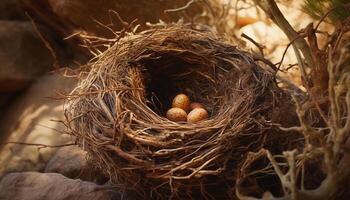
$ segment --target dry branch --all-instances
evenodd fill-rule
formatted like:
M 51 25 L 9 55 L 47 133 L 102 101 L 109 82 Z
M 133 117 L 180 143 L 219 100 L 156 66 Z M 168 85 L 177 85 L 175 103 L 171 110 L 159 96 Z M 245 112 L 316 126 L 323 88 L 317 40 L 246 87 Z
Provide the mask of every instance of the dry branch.
M 303 135 L 305 144 L 299 151 L 293 150 L 284 152 L 283 155 L 273 155 L 267 150 L 262 150 L 252 158 L 247 160 L 241 172 L 236 192 L 240 199 L 247 199 L 251 200 L 262 199 L 269 199 L 300 200 L 304 199 L 317 200 L 337 199 L 342 197 L 343 192 L 348 190 L 350 179 L 350 167 L 348 146 L 350 143 L 350 76 L 349 70 L 350 54 L 348 47 L 349 41 L 343 34 L 339 34 L 339 32 L 349 32 L 349 22 L 345 21 L 342 25 L 342 28 L 335 33 L 339 38 L 329 45 L 327 60 L 323 60 L 327 65 L 329 78 L 327 95 L 327 106 L 323 106 L 323 110 L 319 111 L 318 116 L 321 116 L 323 112 L 328 113 L 324 118 L 326 123 L 314 123 L 307 115 L 314 112 L 315 105 L 312 99 L 301 102 L 296 98 L 294 98 L 297 106 L 297 113 L 299 118 L 300 126 L 296 127 L 280 128 L 286 131 L 296 131 Z M 269 172 L 266 168 L 275 172 L 279 178 L 284 192 L 283 197 L 275 197 L 271 194 L 262 198 L 257 198 L 244 194 L 244 189 L 240 185 L 253 174 L 261 173 L 265 174 Z M 262 169 L 251 173 L 248 166 L 265 156 L 271 164 Z M 319 177 L 315 178 L 304 176 L 304 169 L 314 171 L 323 171 L 325 178 Z M 311 181 L 318 186 L 312 189 L 304 187 Z M 345 42 L 344 47 L 336 45 L 338 40 Z M 309 163 L 316 162 L 316 166 Z M 281 157 L 286 160 L 281 162 Z M 296 173 L 299 171 L 303 173 Z M 295 182 L 299 180 L 302 182 Z

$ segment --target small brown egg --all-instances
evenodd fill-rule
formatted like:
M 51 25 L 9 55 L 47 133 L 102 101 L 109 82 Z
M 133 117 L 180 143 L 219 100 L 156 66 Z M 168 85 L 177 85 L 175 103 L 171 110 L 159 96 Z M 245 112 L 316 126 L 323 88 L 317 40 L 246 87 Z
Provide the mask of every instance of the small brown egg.
M 204 108 L 204 105 L 200 103 L 196 102 L 194 102 L 190 104 L 190 110 L 192 110 L 196 108 Z
M 175 108 L 180 108 L 187 112 L 190 110 L 190 100 L 188 96 L 184 94 L 179 94 L 175 96 L 172 103 L 172 107 Z
M 167 111 L 166 116 L 169 120 L 177 122 L 182 121 L 186 121 L 187 117 L 187 114 L 183 109 L 179 108 L 172 108 Z
M 203 108 L 195 108 L 188 114 L 187 118 L 187 122 L 192 123 L 198 122 L 208 118 L 208 112 Z

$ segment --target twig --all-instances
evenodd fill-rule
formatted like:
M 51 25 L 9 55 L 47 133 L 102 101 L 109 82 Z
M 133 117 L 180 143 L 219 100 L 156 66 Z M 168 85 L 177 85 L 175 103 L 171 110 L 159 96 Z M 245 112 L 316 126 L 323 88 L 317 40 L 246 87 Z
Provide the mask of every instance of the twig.
M 12 144 L 22 145 L 33 146 L 38 146 L 40 148 L 57 148 L 67 146 L 71 146 L 76 145 L 76 143 L 72 143 L 57 145 L 50 145 L 37 143 L 33 143 L 17 142 L 5 142 L 7 143 L 3 143 L 3 145 Z
M 53 68 L 55 69 L 59 69 L 60 67 L 57 57 L 56 53 L 55 52 L 49 43 L 44 37 L 39 30 L 36 24 L 29 14 L 26 11 L 25 15 L 26 14 L 30 21 L 35 31 L 44 44 L 46 48 L 47 48 L 51 55 L 53 60 Z
M 262 57 L 264 57 L 264 53 L 263 50 L 265 47 L 257 42 L 247 35 L 243 33 L 242 32 L 241 37 L 242 37 L 248 40 L 254 44 L 259 50 Z
M 164 13 L 176 12 L 181 11 L 186 9 L 197 0 L 189 0 L 191 1 L 187 2 L 187 4 L 181 7 L 172 9 L 168 9 L 164 10 Z
M 280 62 L 278 62 L 278 69 L 279 71 L 283 63 L 283 61 L 287 52 L 289 48 L 294 42 L 296 40 L 300 38 L 301 37 L 299 34 L 298 36 L 289 42 L 284 51 L 281 58 Z
M 254 62 L 255 61 L 261 61 L 267 65 L 270 66 L 270 67 L 273 71 L 275 75 L 276 73 L 277 75 L 278 69 L 275 65 L 276 64 L 273 64 L 270 60 L 266 59 L 265 58 L 258 55 L 253 55 Z
M 324 14 L 315 27 L 315 30 L 317 30 L 320 25 L 325 19 L 328 15 L 334 11 L 335 11 L 335 8 L 330 9 L 328 12 L 327 12 Z

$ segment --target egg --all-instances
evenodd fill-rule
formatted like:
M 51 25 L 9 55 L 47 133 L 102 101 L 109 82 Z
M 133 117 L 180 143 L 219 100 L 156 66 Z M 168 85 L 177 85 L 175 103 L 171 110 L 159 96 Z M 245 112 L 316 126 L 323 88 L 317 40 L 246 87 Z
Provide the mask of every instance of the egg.
M 200 103 L 196 102 L 194 102 L 190 104 L 190 110 L 192 110 L 196 108 L 204 108 L 204 105 Z
M 191 123 L 195 123 L 203 120 L 208 118 L 208 112 L 203 108 L 194 108 L 187 116 L 187 122 Z
M 180 108 L 187 112 L 190 110 L 190 99 L 187 95 L 183 94 L 179 94 L 175 96 L 172 103 L 172 107 L 175 108 Z
M 179 108 L 172 108 L 167 111 L 166 116 L 169 120 L 177 122 L 182 121 L 186 121 L 187 119 L 187 114 L 183 109 Z

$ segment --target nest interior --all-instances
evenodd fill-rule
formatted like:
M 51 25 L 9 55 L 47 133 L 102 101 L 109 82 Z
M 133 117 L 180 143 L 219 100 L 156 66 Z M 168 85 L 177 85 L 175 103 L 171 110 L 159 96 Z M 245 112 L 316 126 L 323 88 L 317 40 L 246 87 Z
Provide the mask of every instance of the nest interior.
M 286 124 L 291 121 L 292 116 L 284 117 L 286 112 L 295 112 L 287 93 L 277 87 L 274 76 L 255 62 L 252 55 L 239 49 L 210 31 L 190 28 L 184 25 L 170 25 L 165 27 L 152 29 L 136 34 L 131 34 L 119 40 L 89 63 L 91 70 L 68 98 L 65 110 L 68 125 L 78 144 L 88 151 L 91 159 L 115 183 L 123 183 L 127 189 L 133 190 L 145 198 L 163 199 L 164 197 L 177 199 L 202 197 L 213 199 L 233 197 L 236 172 L 244 160 L 247 153 L 269 145 L 277 140 L 284 141 L 287 137 L 281 135 L 271 122 Z M 192 100 L 203 103 L 210 113 L 209 119 L 193 124 L 171 122 L 163 116 L 169 107 L 173 97 L 180 92 L 188 94 Z

